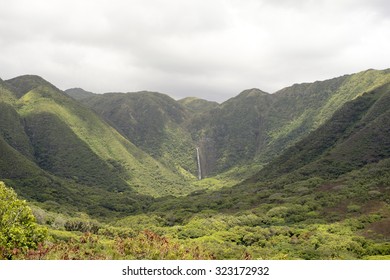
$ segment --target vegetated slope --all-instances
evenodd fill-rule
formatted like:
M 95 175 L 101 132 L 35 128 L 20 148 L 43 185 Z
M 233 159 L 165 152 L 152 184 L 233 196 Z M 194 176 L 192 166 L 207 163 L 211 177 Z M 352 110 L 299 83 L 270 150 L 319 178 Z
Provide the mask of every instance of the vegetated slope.
M 181 207 L 187 213 L 209 209 L 233 211 L 239 211 L 269 203 L 284 204 L 294 197 L 301 199 L 303 194 L 313 196 L 317 195 L 315 187 L 335 184 L 340 178 L 353 184 L 367 178 L 373 183 L 378 179 L 388 180 L 390 176 L 390 169 L 387 165 L 390 161 L 390 130 L 388 124 L 390 116 L 390 84 L 385 85 L 344 104 L 331 118 L 310 134 L 290 147 L 251 178 L 232 188 L 226 188 L 219 191 L 194 193 L 187 201 L 183 200 L 162 201 L 153 205 L 151 209 L 154 211 L 160 209 L 172 209 L 174 204 L 177 214 Z M 387 182 L 381 191 L 388 193 Z M 381 177 L 377 175 L 378 170 L 382 170 Z M 296 190 L 302 187 L 302 192 Z M 371 174 L 370 170 L 377 170 Z M 295 190 L 292 194 L 290 188 Z M 352 173 L 356 174 L 351 177 Z
M 99 233 L 99 238 L 89 233 L 77 238 L 77 234 L 53 232 L 54 239 L 61 240 L 67 236 L 72 258 L 85 258 L 100 258 L 166 258 L 165 250 L 158 250 L 174 244 L 180 244 L 177 248 L 186 248 L 185 252 L 196 246 L 195 256 L 203 258 L 236 259 L 388 259 L 390 254 L 390 207 L 390 162 L 389 145 L 390 133 L 388 125 L 390 111 L 390 83 L 346 103 L 327 121 L 316 130 L 291 147 L 255 177 L 235 187 L 213 192 L 198 192 L 184 198 L 159 198 L 147 210 L 151 213 L 127 217 L 114 221 L 110 226 L 97 224 L 95 231 Z M 48 258 L 68 257 L 67 251 L 58 246 L 50 246 L 39 257 Z M 67 224 L 68 230 L 87 231 L 91 224 L 88 220 L 69 220 Z M 289 163 L 284 164 L 291 156 L 298 166 L 289 169 Z M 180 253 L 169 258 L 193 258 L 187 254 Z M 337 164 L 340 159 L 347 163 L 347 167 Z M 331 156 L 340 157 L 332 162 L 327 162 Z M 268 173 L 274 169 L 276 173 Z
M 201 163 L 204 175 L 213 175 L 238 165 L 249 163 L 249 159 L 253 160 L 253 157 L 262 146 L 265 141 L 266 134 L 265 119 L 271 103 L 271 99 L 270 95 L 257 89 L 251 89 L 243 92 L 237 96 L 223 103 L 214 109 L 194 117 L 190 123 L 189 128 L 200 149 Z
M 275 123 L 271 125 L 272 129 L 269 133 L 270 137 L 270 144 L 261 154 L 262 157 L 270 158 L 278 154 L 287 147 L 318 127 L 325 122 L 340 108 L 348 101 L 352 100 L 389 82 L 390 82 L 390 69 L 385 70 L 369 70 L 328 80 L 321 82 L 316 82 L 309 84 L 294 85 L 284 89 L 275 93 L 274 115 L 278 115 L 274 120 Z
M 178 102 L 189 110 L 194 113 L 201 113 L 209 111 L 217 107 L 218 107 L 218 103 L 216 102 L 206 100 L 195 97 L 187 97 L 182 99 L 178 100 Z
M 1 162 L 0 178 L 7 182 L 25 196 L 31 198 L 35 190 L 34 198 L 40 201 L 47 200 L 47 190 L 53 190 L 50 200 L 59 201 L 68 195 L 68 204 L 76 203 L 79 198 L 74 197 L 80 194 L 78 187 L 86 189 L 90 197 L 84 197 L 85 201 L 94 198 L 104 204 L 103 208 L 114 210 L 116 204 L 126 198 L 137 197 L 136 192 L 156 196 L 178 194 L 188 191 L 183 185 L 183 179 L 166 168 L 134 145 L 106 123 L 91 110 L 81 105 L 61 91 L 39 77 L 33 76 L 23 76 L 1 83 L 1 120 L 0 124 Z M 109 202 L 108 193 L 117 195 L 116 202 Z M 69 186 L 62 188 L 52 186 L 64 184 Z M 126 201 L 129 205 L 135 201 Z M 132 212 L 137 207 L 130 207 Z M 96 193 L 92 193 L 95 187 Z
M 201 148 L 205 173 L 214 175 L 240 165 L 254 163 L 267 163 L 277 155 L 282 153 L 285 148 L 292 145 L 325 122 L 332 116 L 334 112 L 346 102 L 360 96 L 365 92 L 372 90 L 390 81 L 390 70 L 368 70 L 356 74 L 348 75 L 324 81 L 294 85 L 272 94 L 268 94 L 256 89 L 247 90 L 235 97 L 223 103 L 218 107 L 193 118 L 189 126 L 192 136 Z
M 33 148 L 24 130 L 23 122 L 16 110 L 15 110 L 14 105 L 17 100 L 11 91 L 4 82 L 0 80 L 0 157 L 0 171 L 1 177 L 16 178 L 26 178 L 41 173 L 40 169 L 33 163 Z
M 100 194 L 129 192 L 133 195 L 135 190 L 140 193 L 156 196 L 188 194 L 207 185 L 193 184 L 197 170 L 196 146 L 200 148 L 202 174 L 207 176 L 230 170 L 234 173 L 238 167 L 249 171 L 239 173 L 242 179 L 259 165 L 269 162 L 329 120 L 335 111 L 349 100 L 354 100 L 365 92 L 380 87 L 390 79 L 389 70 L 380 71 L 370 70 L 360 73 L 309 84 L 295 85 L 271 95 L 256 89 L 247 90 L 220 105 L 210 106 L 211 110 L 189 109 L 190 99 L 183 105 L 163 94 L 147 92 L 133 93 L 115 93 L 90 96 L 78 102 L 37 76 L 25 76 L 1 82 L 1 136 L 2 153 L 14 155 L 12 160 L 2 159 L 4 179 L 12 179 L 11 186 L 16 186 L 17 176 L 11 176 L 14 171 L 6 162 L 22 166 L 18 172 L 27 174 L 17 186 L 27 185 L 25 191 L 31 198 L 31 185 L 47 186 L 54 180 L 57 185 L 70 184 L 63 190 L 70 193 L 79 185 L 85 186 L 90 194 L 97 185 L 100 193 L 97 197 L 101 200 Z M 294 170 L 282 163 L 292 162 L 293 157 L 285 159 L 265 176 L 261 173 L 254 179 L 275 177 Z M 331 127 L 332 139 L 336 139 L 345 132 Z M 352 122 L 361 116 L 358 109 L 353 109 L 350 115 Z M 306 167 L 311 158 L 309 153 L 297 167 Z M 117 204 L 113 198 L 110 203 L 105 203 L 108 209 L 116 209 Z M 56 197 L 48 189 L 37 196 Z M 363 101 L 362 112 L 371 105 Z M 94 113 L 79 102 L 82 102 L 94 109 Z M 346 168 L 347 164 L 344 171 L 353 170 L 354 166 Z M 106 123 L 95 112 L 104 117 Z M 246 167 L 252 163 L 252 170 Z M 30 183 L 27 178 L 35 178 Z M 351 149 L 353 145 L 344 144 Z M 271 167 L 266 167 L 262 173 Z
M 294 85 L 281 90 L 272 95 L 257 89 L 246 90 L 237 96 L 221 104 L 194 98 L 187 98 L 176 101 L 163 94 L 147 92 L 131 93 L 116 93 L 91 96 L 80 101 L 92 108 L 102 116 L 124 136 L 172 170 L 185 176 L 197 175 L 195 148 L 199 148 L 201 169 L 203 178 L 227 172 L 223 175 L 235 179 L 251 175 L 276 156 L 328 120 L 336 110 L 346 102 L 390 81 L 390 70 L 369 70 L 355 74 L 348 75 L 328 80 Z
M 276 97 L 255 89 L 246 91 L 212 110 L 196 114 L 193 121 L 186 115 L 184 123 L 178 123 L 180 129 L 189 125 L 195 140 L 201 140 L 218 147 L 211 137 L 218 135 L 223 142 L 236 143 L 240 133 L 244 133 L 243 142 L 247 132 L 223 123 L 223 116 L 241 116 L 245 131 L 257 132 L 251 129 L 261 124 L 257 140 L 265 141 L 255 156 L 267 156 L 278 143 L 282 149 L 255 176 L 235 186 L 214 191 L 203 190 L 194 192 L 185 197 L 162 197 L 154 199 L 136 194 L 129 189 L 112 191 L 112 186 L 95 186 L 82 168 L 76 170 L 63 150 L 68 151 L 76 144 L 80 155 L 90 157 L 92 153 L 97 156 L 97 171 L 105 167 L 99 164 L 114 164 L 104 156 L 117 154 L 115 144 L 122 138 L 131 151 L 138 151 L 116 131 L 108 133 L 115 136 L 110 152 L 101 145 L 101 139 L 90 139 L 87 135 L 96 135 L 95 122 L 99 122 L 103 140 L 107 124 L 89 110 L 50 86 L 41 85 L 24 94 L 15 94 L 7 84 L 0 81 L 1 118 L 11 123 L 0 125 L 0 174 L 6 174 L 7 181 L 26 197 L 40 201 L 53 199 L 62 204 L 73 205 L 72 212 L 81 211 L 112 218 L 117 213 L 143 213 L 112 221 L 110 225 L 102 224 L 85 219 L 62 216 L 63 223 L 52 227 L 50 234 L 54 241 L 39 251 L 14 257 L 27 258 L 59 258 L 114 258 L 168 258 L 205 257 L 227 259 L 247 258 L 292 259 L 339 259 L 390 258 L 390 127 L 390 82 L 385 82 L 388 71 L 367 71 L 358 74 L 315 83 L 295 86 L 285 94 L 293 101 L 284 104 L 282 96 Z M 123 180 L 130 185 L 126 166 L 121 165 L 113 179 Z M 189 248 L 172 255 L 159 254 L 161 248 L 166 248 L 170 244 L 175 244 L 174 248 Z M 211 124 L 218 116 L 221 123 L 218 134 L 210 134 Z M 60 205 L 45 201 L 44 207 L 58 213 Z M 258 123 L 246 123 L 250 118 L 243 114 L 245 107 L 249 116 L 257 116 Z M 231 138 L 223 138 L 223 127 L 235 133 Z M 64 140 L 57 140 L 55 127 L 63 130 Z M 62 170 L 60 161 L 54 155 L 59 155 L 70 168 Z M 41 218 L 43 224 L 59 215 L 51 212 L 47 219 Z M 321 96 L 320 91 L 327 97 L 318 104 L 315 100 Z M 307 108 L 294 99 L 314 104 Z M 153 159 L 141 152 L 145 162 Z M 250 156 L 236 147 L 231 150 Z M 304 121 L 291 121 L 301 115 Z M 9 164 L 24 169 L 15 171 Z M 246 160 L 236 157 L 239 162 L 245 164 Z M 277 107 L 282 111 L 278 120 Z M 71 174 L 77 174 L 76 178 L 67 178 Z M 203 148 L 206 143 L 195 142 Z M 79 231 L 89 232 L 81 237 Z M 302 91 L 309 96 L 299 97 Z M 255 149 L 256 145 L 249 144 L 250 149 Z M 193 249 L 194 256 L 186 254 Z M 268 134 L 262 136 L 263 127 Z M 221 164 L 216 158 L 215 167 Z M 288 104 L 296 107 L 290 111 Z M 17 83 L 13 81 L 12 86 L 17 88 Z M 149 255 L 146 251 L 158 252 Z M 79 143 L 80 138 L 86 145 Z
M 81 88 L 73 88 L 65 90 L 65 93 L 73 98 L 77 100 L 79 100 L 90 97 L 95 95 L 97 94 L 87 91 L 86 91 Z
M 82 103 L 91 108 L 105 119 L 123 135 L 137 146 L 162 163 L 168 168 L 182 177 L 192 179 L 196 174 L 196 153 L 195 146 L 188 132 L 183 128 L 183 124 L 189 116 L 189 111 L 173 99 L 166 95 L 154 92 L 137 92 L 135 93 L 108 93 L 83 99 Z
M 326 178 L 332 178 L 337 177 L 352 170 L 360 168 L 369 163 L 374 163 L 390 157 L 390 128 L 388 124 L 390 116 L 390 82 L 370 92 L 366 93 L 352 101 L 346 103 L 325 123 L 312 133 L 288 149 L 279 157 L 273 161 L 259 172 L 252 180 L 256 181 L 260 180 L 276 178 L 292 171 L 297 177 L 318 176 Z

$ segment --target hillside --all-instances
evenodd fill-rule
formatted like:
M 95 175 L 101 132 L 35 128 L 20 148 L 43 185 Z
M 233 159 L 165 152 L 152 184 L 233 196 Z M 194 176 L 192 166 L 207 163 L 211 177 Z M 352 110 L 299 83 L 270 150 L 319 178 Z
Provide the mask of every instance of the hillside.
M 117 197 L 123 192 L 129 193 L 130 197 L 137 197 L 136 192 L 156 196 L 178 194 L 188 191 L 188 188 L 183 189 L 183 177 L 172 172 L 137 147 L 111 127 L 92 111 L 77 102 L 51 84 L 36 76 L 22 76 L 1 83 L 1 127 L 0 139 L 2 156 L 1 163 L 0 178 L 8 183 L 27 198 L 33 198 L 39 201 L 50 200 L 68 204 L 81 203 L 75 197 L 78 192 L 74 188 L 85 189 L 89 193 L 82 204 L 86 206 L 94 195 L 90 188 L 94 188 L 99 194 L 97 200 L 104 205 L 97 206 L 112 210 L 118 208 L 108 201 L 106 191 Z M 134 209 L 130 206 L 125 209 Z M 119 202 L 124 199 L 118 198 Z
M 238 211 L 270 203 L 286 203 L 291 200 L 298 199 L 303 194 L 317 196 L 316 187 L 324 187 L 328 185 L 339 184 L 343 185 L 343 181 L 353 184 L 361 180 L 370 186 L 373 190 L 380 191 L 384 196 L 379 196 L 384 202 L 390 194 L 388 188 L 390 150 L 390 132 L 388 124 L 390 116 L 390 82 L 353 100 L 346 103 L 334 113 L 332 117 L 318 128 L 290 147 L 266 165 L 256 174 L 232 188 L 226 188 L 213 192 L 200 192 L 188 198 L 188 201 L 178 200 L 163 203 L 165 208 L 169 205 L 177 210 L 179 205 L 188 205 L 190 200 L 193 209 L 214 209 L 231 211 L 232 207 Z M 290 188 L 295 188 L 293 194 L 289 194 Z M 366 193 L 362 201 L 367 202 Z M 159 206 L 154 205 L 152 209 L 158 209 Z M 360 188 L 349 190 L 355 192 Z M 377 172 L 381 172 L 379 178 Z
M 206 173 L 211 175 L 220 173 L 241 165 L 257 163 L 261 165 L 268 162 L 276 156 L 314 130 L 329 119 L 337 109 L 341 107 L 345 102 L 352 100 L 367 92 L 386 84 L 390 81 L 390 70 L 368 70 L 356 74 L 348 75 L 324 81 L 318 81 L 313 83 L 297 84 L 279 91 L 273 94 L 268 94 L 257 89 L 247 90 L 223 103 L 218 107 L 201 115 L 194 117 L 189 126 L 192 136 L 200 146 L 203 154 L 208 156 L 204 158 Z
M 244 180 L 293 146 L 330 119 L 336 111 L 349 101 L 382 86 L 390 81 L 390 70 L 368 70 L 363 72 L 314 83 L 297 84 L 272 94 L 266 93 L 258 89 L 249 89 L 221 104 L 190 98 L 177 101 L 164 94 L 152 92 L 95 94 L 76 88 L 63 92 L 40 77 L 34 76 L 24 76 L 1 82 L 1 124 L 2 150 L 8 155 L 15 154 L 12 159 L 3 159 L 10 162 L 17 159 L 23 167 L 19 172 L 29 174 L 42 174 L 93 187 L 97 186 L 108 191 L 119 192 L 129 190 L 152 196 L 183 195 L 200 189 L 220 187 Z M 304 162 L 294 161 L 298 154 L 294 152 L 294 157 L 289 156 L 269 172 L 266 166 L 261 172 L 268 172 L 265 177 L 290 171 L 291 167 L 285 168 L 286 162 L 296 169 L 311 158 L 303 154 Z M 196 148 L 198 148 L 202 179 L 219 174 L 219 179 L 196 182 L 198 171 Z M 10 177 L 2 176 L 3 180 L 12 177 L 12 169 L 4 162 L 3 173 Z M 338 139 L 337 128 L 331 127 L 334 139 Z M 308 140 L 304 145 L 310 147 L 314 140 Z M 359 112 L 354 109 L 351 118 Z
M 388 122 L 390 115 L 390 82 L 353 100 L 346 103 L 326 122 L 306 137 L 288 149 L 279 157 L 273 161 L 264 168 L 254 177 L 250 180 L 255 181 L 275 178 L 292 172 L 297 176 L 302 178 L 319 176 L 326 178 L 335 178 L 343 174 L 362 167 L 368 164 L 379 162 L 390 157 L 390 141 L 389 137 L 390 133 Z
M 347 102 L 390 81 L 390 70 L 368 70 L 362 72 L 322 81 L 294 85 L 283 89 L 273 94 L 269 94 L 257 89 L 249 89 L 221 104 L 191 97 L 176 101 L 164 94 L 148 92 L 130 93 L 113 93 L 101 95 L 85 95 L 85 91 L 73 90 L 76 97 L 85 105 L 93 109 L 125 137 L 174 172 L 192 178 L 197 177 L 197 165 L 195 147 L 199 148 L 200 162 L 203 178 L 210 177 L 223 173 L 227 177 L 235 179 L 251 175 L 286 149 L 310 133 L 330 118 L 337 109 Z
M 71 88 L 73 89 L 69 89 L 65 90 L 65 93 L 71 97 L 77 100 L 79 100 L 90 97 L 95 95 L 96 94 L 88 91 L 86 91 L 80 88 Z
M 379 254 L 389 255 L 390 226 L 390 131 L 388 126 L 390 115 L 390 82 L 353 100 L 346 103 L 337 110 L 331 118 L 294 145 L 288 148 L 254 176 L 232 188 L 226 188 L 216 191 L 195 193 L 184 199 L 172 199 L 154 203 L 149 209 L 150 213 L 160 215 L 175 225 L 181 225 L 181 231 L 176 234 L 189 236 L 199 241 L 224 240 L 225 252 L 235 244 L 242 244 L 236 248 L 258 251 L 259 256 L 269 255 L 278 258 L 284 258 L 276 253 L 284 252 L 288 258 L 343 259 L 357 258 L 367 254 Z M 376 243 L 379 251 L 373 251 L 364 246 L 372 242 Z M 195 225 L 207 224 L 197 231 Z
M 178 102 L 189 110 L 194 113 L 201 113 L 209 111 L 217 107 L 218 107 L 218 103 L 194 97 L 187 97 L 182 99 L 178 100 Z
M 298 259 L 389 259 L 390 252 L 390 70 L 369 70 L 359 73 L 312 83 L 296 84 L 271 94 L 255 89 L 247 90 L 219 105 L 192 98 L 176 101 L 164 94 L 152 92 L 95 94 L 82 97 L 85 91 L 75 89 L 73 98 L 38 76 L 23 76 L 0 82 L 0 179 L 3 193 L 11 193 L 6 186 L 14 188 L 21 197 L 28 200 L 38 223 L 47 230 L 49 238 L 41 247 L 19 250 L 10 250 L 6 258 L 25 259 Z M 202 171 L 202 180 L 197 180 L 197 147 Z M 5 256 L 0 249 L 0 259 Z
M 190 113 L 181 105 L 173 99 L 166 95 L 160 93 L 150 92 L 139 92 L 135 93 L 108 93 L 83 99 L 82 103 L 91 108 L 100 115 L 112 125 L 125 137 L 137 146 L 162 163 L 168 168 L 179 175 L 190 178 L 195 178 L 197 170 L 196 167 L 196 153 L 195 146 L 188 132 L 183 128 L 183 124 L 188 118 Z

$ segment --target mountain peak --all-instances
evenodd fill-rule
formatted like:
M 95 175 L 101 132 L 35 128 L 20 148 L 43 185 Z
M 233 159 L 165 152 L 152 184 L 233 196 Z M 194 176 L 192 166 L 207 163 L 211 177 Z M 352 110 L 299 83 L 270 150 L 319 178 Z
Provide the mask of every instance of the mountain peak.
M 6 81 L 7 83 L 24 82 L 28 82 L 33 83 L 31 82 L 42 84 L 46 84 L 50 82 L 48 82 L 40 76 L 36 75 L 33 75 L 27 74 L 28 75 L 24 75 L 18 76 L 14 78 L 10 79 Z
M 41 86 L 49 86 L 49 87 L 57 89 L 56 87 L 41 77 L 36 75 L 22 75 L 24 76 L 19 76 L 5 81 L 6 83 L 12 90 L 18 98 L 22 97 L 25 94 L 35 88 Z
M 257 88 L 250 88 L 252 89 L 247 89 L 243 91 L 236 96 L 229 99 L 220 105 L 224 105 L 229 104 L 232 102 L 236 102 L 239 100 L 243 101 L 248 99 L 249 98 L 251 99 L 260 97 L 264 97 L 270 95 L 270 94 L 261 90 Z
M 241 92 L 238 96 L 245 97 L 251 97 L 262 96 L 269 95 L 269 93 L 263 91 L 257 88 L 251 88 L 253 89 L 248 89 Z

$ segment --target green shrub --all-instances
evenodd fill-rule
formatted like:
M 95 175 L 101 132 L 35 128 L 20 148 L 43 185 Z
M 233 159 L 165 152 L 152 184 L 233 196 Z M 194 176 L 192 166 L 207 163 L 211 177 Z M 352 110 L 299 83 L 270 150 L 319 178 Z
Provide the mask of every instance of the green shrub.
M 88 232 L 96 234 L 102 226 L 97 222 L 92 220 L 88 220 L 77 218 L 74 219 L 71 219 L 67 221 L 66 221 L 64 226 L 67 231 L 71 231 Z
M 30 249 L 35 249 L 39 243 L 44 241 L 47 235 L 47 230 L 37 225 L 36 220 L 26 202 L 18 199 L 16 193 L 11 189 L 7 188 L 3 182 L 0 182 L 0 259 L 12 259 L 13 256 L 21 252 L 25 252 Z

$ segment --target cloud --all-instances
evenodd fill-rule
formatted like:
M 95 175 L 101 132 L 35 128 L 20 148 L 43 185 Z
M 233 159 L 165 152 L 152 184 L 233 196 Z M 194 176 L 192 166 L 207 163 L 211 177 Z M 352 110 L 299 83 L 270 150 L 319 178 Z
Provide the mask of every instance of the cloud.
M 18 0 L 10 1 L 0 0 L 0 77 L 8 78 L 27 73 L 39 74 L 63 89 L 77 86 L 96 92 L 150 90 L 164 92 L 176 98 L 193 95 L 212 100 L 223 101 L 247 88 L 257 87 L 272 92 L 296 82 L 313 81 L 372 68 L 388 68 L 390 61 L 390 39 L 387 35 L 390 25 L 390 4 L 383 0 L 364 1 L 360 0 L 279 1 L 199 0 L 182 1 L 178 0 L 66 0 L 38 1 Z

